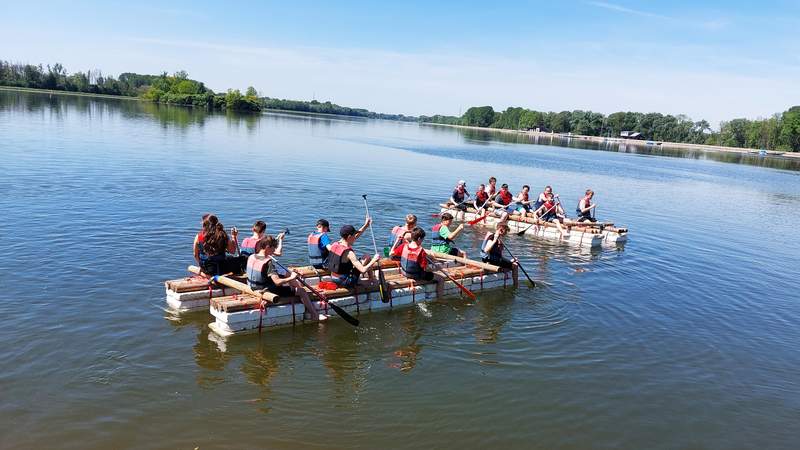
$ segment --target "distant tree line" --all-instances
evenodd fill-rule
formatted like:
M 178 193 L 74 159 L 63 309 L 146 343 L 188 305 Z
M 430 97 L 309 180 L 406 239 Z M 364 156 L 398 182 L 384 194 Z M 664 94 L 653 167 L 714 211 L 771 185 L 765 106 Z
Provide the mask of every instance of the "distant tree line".
M 784 112 L 765 119 L 750 120 L 741 118 L 722 122 L 719 133 L 712 131 L 708 122 L 704 120 L 694 122 L 684 115 L 665 115 L 658 113 L 616 112 L 606 116 L 600 113 L 579 110 L 555 112 L 544 112 L 511 106 L 502 112 L 495 112 L 491 106 L 470 107 L 461 117 L 449 116 L 420 116 L 420 122 L 520 130 L 537 129 L 559 133 L 570 133 L 580 135 L 618 137 L 622 131 L 638 132 L 647 140 L 739 147 L 760 148 L 775 150 L 800 151 L 800 106 L 795 106 Z
M 0 61 L 0 85 L 99 94 L 139 97 L 158 103 L 172 104 L 223 110 L 252 111 L 256 112 L 267 109 L 330 114 L 391 120 L 416 121 L 417 117 L 372 112 L 365 109 L 344 107 L 328 102 L 288 100 L 264 97 L 259 97 L 255 88 L 249 87 L 244 94 L 232 88 L 225 93 L 214 93 L 201 82 L 190 79 L 185 71 L 180 71 L 170 76 L 165 72 L 159 75 L 144 75 L 132 73 L 122 73 L 117 80 L 111 76 L 105 76 L 98 70 L 68 74 L 62 65 L 57 63 L 52 66 L 17 64 L 6 61 Z

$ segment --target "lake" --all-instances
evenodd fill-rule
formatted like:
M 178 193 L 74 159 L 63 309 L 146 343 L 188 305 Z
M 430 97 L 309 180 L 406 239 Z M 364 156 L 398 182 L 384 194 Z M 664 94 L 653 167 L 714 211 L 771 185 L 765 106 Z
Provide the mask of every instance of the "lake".
M 529 144 L 527 138 L 405 123 L 293 114 L 227 115 L 133 101 L 0 91 L 0 241 L 10 257 L 0 261 L 2 291 L 0 439 L 1 448 L 531 448 L 554 449 L 605 448 L 797 448 L 800 417 L 800 305 L 797 285 L 800 263 L 800 168 L 795 161 L 724 154 Z M 623 245 L 590 250 L 524 237 L 511 237 L 508 243 L 540 286 L 479 295 L 476 301 L 454 298 L 416 308 L 361 316 L 362 327 L 354 328 L 339 320 L 223 340 L 209 333 L 207 312 L 176 316 L 164 311 L 164 280 L 185 276 L 201 214 L 215 212 L 224 224 L 246 230 L 256 220 L 266 220 L 270 234 L 290 227 L 283 263 L 305 264 L 305 236 L 321 216 L 335 228 L 365 220 L 361 194 L 368 193 L 378 242 L 410 211 L 427 227 L 459 178 L 467 180 L 470 191 L 493 175 L 517 190 L 527 183 L 535 194 L 551 183 L 570 213 L 587 186 L 596 190 L 597 217 L 630 227 L 630 239 Z M 468 229 L 457 243 L 475 257 L 483 229 Z M 372 241 L 365 235 L 356 247 L 368 252 Z

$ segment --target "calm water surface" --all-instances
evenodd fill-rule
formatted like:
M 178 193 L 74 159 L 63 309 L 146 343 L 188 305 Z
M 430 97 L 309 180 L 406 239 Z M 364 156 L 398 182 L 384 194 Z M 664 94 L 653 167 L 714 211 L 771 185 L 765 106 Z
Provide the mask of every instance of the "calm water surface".
M 525 144 L 507 137 L 411 124 L 278 114 L 255 116 L 222 115 L 122 101 L 0 92 L 0 244 L 8 253 L 0 262 L 2 328 L 0 337 L 0 448 L 218 448 L 222 447 L 413 448 L 797 448 L 800 418 L 800 306 L 798 302 L 800 175 L 795 162 L 692 152 L 670 156 Z M 425 226 L 459 177 L 472 187 L 493 175 L 515 188 L 553 184 L 570 210 L 586 186 L 597 190 L 598 214 L 633 230 L 627 245 L 590 251 L 513 237 L 510 244 L 542 287 L 481 295 L 476 302 L 454 299 L 412 309 L 364 316 L 357 330 L 340 321 L 223 340 L 209 334 L 207 312 L 174 318 L 164 310 L 163 280 L 184 276 L 200 215 L 215 211 L 225 224 L 246 228 L 256 219 L 266 219 L 270 233 L 291 227 L 285 262 L 304 263 L 303 236 L 322 215 L 336 226 L 363 221 L 362 193 L 369 193 L 379 239 L 408 212 L 417 212 Z M 475 256 L 481 231 L 468 231 L 459 242 Z

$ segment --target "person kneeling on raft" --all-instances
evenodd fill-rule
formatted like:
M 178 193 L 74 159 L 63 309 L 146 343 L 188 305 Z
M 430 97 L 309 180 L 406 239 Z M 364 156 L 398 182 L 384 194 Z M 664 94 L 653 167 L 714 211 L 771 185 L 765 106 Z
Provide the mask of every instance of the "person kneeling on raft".
M 358 234 L 352 225 L 344 225 L 340 230 L 341 239 L 333 244 L 332 244 L 329 256 L 329 268 L 332 280 L 340 287 L 349 288 L 356 286 L 359 282 L 361 274 L 367 273 L 371 281 L 374 277 L 370 270 L 379 260 L 379 255 L 375 254 L 369 262 L 363 262 L 358 260 L 352 247 Z
M 510 260 L 506 259 L 503 255 L 504 244 L 503 239 L 509 231 L 509 226 L 505 223 L 499 223 L 496 228 L 495 232 L 490 232 L 486 234 L 481 246 L 481 256 L 483 262 L 498 266 L 502 268 L 511 269 L 516 262 L 516 259 Z
M 432 227 L 432 231 L 434 232 L 432 249 L 430 250 L 455 256 L 466 257 L 466 253 L 451 245 L 455 239 L 464 229 L 464 224 L 460 224 L 451 232 L 449 228 L 454 218 L 450 213 L 445 212 L 441 216 L 441 223 L 437 224 Z
M 246 268 L 247 282 L 251 289 L 259 291 L 267 291 L 281 297 L 299 296 L 306 309 L 311 320 L 326 320 L 327 316 L 320 314 L 300 282 L 296 272 L 286 273 L 278 268 L 273 259 L 279 241 L 271 236 L 266 236 L 257 242 L 255 248 L 256 253 L 248 257 Z

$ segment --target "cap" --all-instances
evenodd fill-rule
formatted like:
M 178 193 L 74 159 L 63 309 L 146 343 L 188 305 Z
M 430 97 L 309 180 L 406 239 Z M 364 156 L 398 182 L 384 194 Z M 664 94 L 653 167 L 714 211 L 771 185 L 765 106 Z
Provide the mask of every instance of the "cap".
M 341 227 L 340 232 L 340 236 L 344 238 L 355 234 L 356 232 L 354 226 L 350 225 L 345 225 Z
M 325 219 L 319 219 L 316 224 L 318 226 L 323 226 L 324 228 L 328 228 L 330 227 L 329 222 Z
M 459 180 L 457 184 L 460 185 L 466 185 L 466 184 L 465 180 Z

